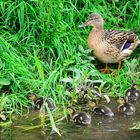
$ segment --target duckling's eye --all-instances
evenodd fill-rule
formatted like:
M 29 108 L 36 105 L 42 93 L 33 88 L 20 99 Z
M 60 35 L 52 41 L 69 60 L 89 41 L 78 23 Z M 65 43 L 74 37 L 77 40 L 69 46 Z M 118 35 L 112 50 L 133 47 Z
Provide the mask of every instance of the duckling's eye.
M 130 90 L 128 93 L 127 91 L 127 96 L 130 96 L 131 94 Z
M 134 109 L 131 105 L 130 110 L 134 111 Z
M 104 109 L 100 109 L 102 110 L 100 111 L 104 113 L 105 112 Z
M 126 107 L 123 107 L 123 111 L 126 111 Z
M 80 118 L 81 122 L 83 119 L 82 115 Z

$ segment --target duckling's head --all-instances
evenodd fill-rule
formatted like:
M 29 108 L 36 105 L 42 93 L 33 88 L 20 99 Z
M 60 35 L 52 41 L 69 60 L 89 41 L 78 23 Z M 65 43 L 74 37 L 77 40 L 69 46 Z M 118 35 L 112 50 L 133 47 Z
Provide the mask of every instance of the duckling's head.
M 137 89 L 138 88 L 138 84 L 134 83 L 131 88 L 132 89 Z
M 88 106 L 92 108 L 95 108 L 98 103 L 98 101 L 94 100 L 88 102 Z
M 38 97 L 36 93 L 31 93 L 33 94 L 29 95 L 29 99 L 32 101 L 36 101 Z
M 96 13 L 91 13 L 93 14 L 90 14 L 88 18 L 85 22 L 78 26 L 80 27 L 91 26 L 95 28 L 103 28 L 104 23 L 104 19 L 103 18 L 100 14 Z
M 120 98 L 116 101 L 121 105 L 127 102 L 127 99 L 124 97 L 118 97 Z
M 71 117 L 72 118 L 76 113 L 76 109 L 73 107 L 68 107 L 68 112 Z

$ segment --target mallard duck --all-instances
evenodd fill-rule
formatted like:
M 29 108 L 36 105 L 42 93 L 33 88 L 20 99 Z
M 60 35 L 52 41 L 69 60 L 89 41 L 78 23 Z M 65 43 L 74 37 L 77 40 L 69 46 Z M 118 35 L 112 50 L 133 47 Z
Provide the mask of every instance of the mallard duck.
M 42 105 L 47 103 L 48 106 L 51 112 L 52 111 L 56 108 L 55 107 L 54 102 L 49 98 L 50 99 L 46 99 L 42 97 L 39 97 L 37 94 L 33 93 L 29 96 L 30 101 L 31 100 L 35 110 L 41 110 L 42 106 L 44 106 Z
M 139 95 L 139 90 L 137 90 L 137 84 L 134 84 L 130 87 L 132 88 L 129 88 L 126 92 L 126 97 L 128 97 L 128 100 L 131 101 L 137 101 L 140 96 Z
M 118 107 L 118 112 L 126 115 L 133 115 L 135 111 L 135 106 L 128 102 L 128 98 L 122 97 L 120 97 L 118 101 L 120 105 Z
M 103 115 L 111 117 L 115 116 L 114 115 L 114 114 L 110 108 L 108 106 L 99 104 L 98 105 L 97 101 L 91 101 L 90 100 L 89 105 L 92 109 L 93 112 L 98 115 Z
M 91 116 L 88 114 L 84 112 L 81 112 L 77 113 L 75 108 L 73 107 L 68 107 L 69 112 L 73 121 L 75 122 L 76 126 L 87 125 L 91 124 Z
M 94 55 L 102 62 L 106 64 L 105 70 L 104 68 L 102 71 L 104 73 L 110 73 L 109 66 L 108 68 L 108 63 L 119 63 L 118 68 L 119 70 L 121 66 L 121 61 L 125 59 L 131 55 L 131 54 L 140 42 L 140 40 L 136 39 L 138 38 L 136 34 L 132 32 L 128 32 L 115 30 L 104 30 L 104 20 L 102 16 L 100 14 L 96 13 L 91 13 L 93 14 L 90 14 L 87 20 L 82 24 L 78 27 L 92 26 L 93 28 L 88 37 L 88 47 L 94 49 Z

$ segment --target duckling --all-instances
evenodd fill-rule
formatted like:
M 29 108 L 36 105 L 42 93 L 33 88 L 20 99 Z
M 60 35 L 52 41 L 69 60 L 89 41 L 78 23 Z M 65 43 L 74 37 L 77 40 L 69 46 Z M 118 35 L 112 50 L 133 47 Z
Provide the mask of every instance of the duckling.
M 79 86 L 76 90 L 76 93 L 80 94 L 79 95 L 79 97 L 77 101 L 78 104 L 86 104 L 88 101 L 88 96 L 89 98 L 88 94 L 88 90 L 87 87 L 88 89 L 87 85 L 82 84 L 80 85 Z
M 98 103 L 97 101 L 91 101 L 90 100 L 89 105 L 93 110 L 92 110 L 95 114 L 99 115 L 103 115 L 111 117 L 115 116 L 114 115 L 114 114 L 110 108 L 108 106 L 99 104 Z
M 49 98 L 50 99 L 46 99 L 42 97 L 39 97 L 37 94 L 33 93 L 29 96 L 30 101 L 31 100 L 35 110 L 41 110 L 41 109 L 43 105 L 43 104 L 47 103 L 48 106 L 51 112 L 52 111 L 56 108 L 55 107 L 54 102 Z
M 35 110 L 40 110 L 42 106 L 44 101 L 43 98 L 44 97 L 39 97 L 37 94 L 33 93 L 30 95 L 29 94 L 29 98 L 32 102 L 32 106 L 33 105 Z
M 137 84 L 134 84 L 130 87 L 132 88 L 129 88 L 126 92 L 126 97 L 128 97 L 128 100 L 134 102 L 132 101 L 137 101 L 140 96 L 139 95 L 139 90 L 137 90 Z
M 70 113 L 71 117 L 75 123 L 77 125 L 75 126 L 87 125 L 91 124 L 91 116 L 88 114 L 84 112 L 81 112 L 77 113 L 75 108 L 73 107 L 68 107 L 68 109 Z
M 121 66 L 121 61 L 125 59 L 131 55 L 134 50 L 140 43 L 140 41 L 135 33 L 131 32 L 120 31 L 116 30 L 104 30 L 104 20 L 102 16 L 100 14 L 96 13 L 91 13 L 93 14 L 90 14 L 87 20 L 82 24 L 78 27 L 92 26 L 93 28 L 88 37 L 88 47 L 94 49 L 94 52 L 93 52 L 97 59 L 106 64 L 105 70 L 104 68 L 102 71 L 104 73 L 110 73 L 110 69 L 109 68 L 108 63 L 119 63 L 118 68 L 119 70 Z
M 135 106 L 128 102 L 128 98 L 126 97 L 127 98 L 123 97 L 120 97 L 118 101 L 120 105 L 118 107 L 118 112 L 129 116 L 134 114 L 135 110 Z

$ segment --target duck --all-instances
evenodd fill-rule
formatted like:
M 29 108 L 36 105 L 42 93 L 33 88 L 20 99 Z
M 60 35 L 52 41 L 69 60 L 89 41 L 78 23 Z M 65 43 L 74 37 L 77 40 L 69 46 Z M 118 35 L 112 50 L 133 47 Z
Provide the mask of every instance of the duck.
M 106 105 L 98 104 L 98 101 L 91 101 L 90 100 L 89 105 L 92 109 L 92 112 L 98 115 L 102 115 L 110 117 L 113 117 L 114 115 L 114 114 L 111 109 L 107 106 Z
M 133 85 L 127 90 L 125 94 L 128 99 L 128 100 L 133 102 L 134 100 L 134 102 L 138 100 L 140 96 L 139 94 L 139 90 L 137 88 L 138 85 L 134 83 L 135 84 L 131 84 Z
M 120 105 L 118 107 L 118 112 L 125 115 L 129 116 L 134 114 L 135 110 L 135 106 L 132 104 L 128 102 L 128 98 L 126 97 L 120 97 L 118 101 Z
M 80 112 L 78 113 L 74 107 L 68 107 L 69 112 L 72 119 L 75 123 L 77 127 L 84 125 L 90 125 L 91 123 L 91 116 L 85 112 Z
M 92 30 L 89 34 L 87 41 L 88 47 L 94 50 L 93 52 L 96 58 L 103 63 L 105 63 L 106 64 L 104 69 L 101 69 L 101 72 L 106 74 L 110 73 L 110 70 L 108 64 L 113 63 L 118 63 L 118 71 L 121 67 L 121 63 L 124 59 L 128 58 L 140 43 L 140 41 L 135 33 L 131 31 L 125 32 L 127 31 L 113 30 L 105 30 L 104 27 L 104 21 L 103 17 L 99 14 L 97 13 L 94 13 L 90 14 L 87 20 L 78 27 L 82 28 L 80 27 L 92 26 Z
M 46 104 L 47 104 L 49 109 L 51 110 L 49 111 L 53 111 L 55 108 L 54 101 L 53 103 L 52 99 L 49 98 L 47 99 L 43 97 L 38 96 L 36 93 L 33 93 L 29 95 L 29 99 L 31 100 L 35 110 L 41 110 L 43 105 Z

